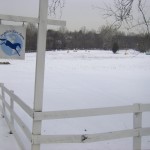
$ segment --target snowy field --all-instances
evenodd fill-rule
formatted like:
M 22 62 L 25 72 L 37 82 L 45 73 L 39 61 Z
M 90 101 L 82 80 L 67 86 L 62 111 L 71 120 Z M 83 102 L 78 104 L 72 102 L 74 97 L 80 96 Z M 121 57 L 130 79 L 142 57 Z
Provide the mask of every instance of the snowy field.
M 45 80 L 44 89 L 44 94 L 43 109 L 44 111 L 92 108 L 97 108 L 114 106 L 131 105 L 135 103 L 150 103 L 150 55 L 146 55 L 133 50 L 124 51 L 120 51 L 116 54 L 114 54 L 110 51 L 97 51 L 88 50 L 86 51 L 58 51 L 46 52 Z M 105 116 L 84 118 L 64 119 L 47 121 L 43 121 L 42 128 L 42 134 L 46 135 L 49 134 L 84 134 L 108 132 L 133 128 L 133 118 L 132 114 L 121 115 Z M 36 53 L 27 53 L 24 61 L 20 60 L 10 60 L 11 65 L 0 65 L 0 82 L 5 84 L 8 89 L 12 90 L 28 105 L 33 108 L 34 89 Z M 114 140 L 102 142 L 98 142 L 87 144 L 56 144 L 42 145 L 42 150 L 121 150 L 132 150 L 132 138 L 125 138 L 127 139 Z M 13 149 L 17 150 L 15 143 L 12 145 L 12 135 L 9 135 L 5 124 L 4 119 L 0 118 L 0 132 L 4 132 L 0 136 L 0 146 L 5 150 Z M 23 119 L 31 131 L 32 125 L 31 121 L 25 113 L 16 107 L 16 111 Z M 150 150 L 150 136 L 148 137 L 143 137 L 142 142 L 142 150 Z M 143 127 L 150 127 L 150 118 L 149 120 L 150 113 L 143 113 Z M 27 149 L 28 150 L 30 149 L 28 140 L 24 137 L 22 137 Z M 0 61 L 6 61 L 5 59 Z

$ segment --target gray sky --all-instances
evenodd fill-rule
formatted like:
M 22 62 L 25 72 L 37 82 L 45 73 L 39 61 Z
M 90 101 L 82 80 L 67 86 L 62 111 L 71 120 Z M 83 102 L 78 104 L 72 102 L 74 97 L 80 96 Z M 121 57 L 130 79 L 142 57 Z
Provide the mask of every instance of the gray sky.
M 82 27 L 87 26 L 85 27 L 89 30 L 95 29 L 93 30 L 98 30 L 98 26 L 99 27 L 103 25 L 106 24 L 107 20 L 102 17 L 102 12 L 101 15 L 98 9 L 93 9 L 93 6 L 97 6 L 102 7 L 104 6 L 104 2 L 111 5 L 113 0 L 65 0 L 65 6 L 63 9 L 63 11 L 61 19 L 67 21 L 67 29 L 72 30 L 78 30 Z M 39 0 L 0 0 L 0 14 L 4 14 L 13 15 L 37 17 L 38 15 L 38 6 Z M 60 13 L 57 13 L 56 19 L 60 19 Z M 149 4 L 150 7 L 150 0 L 147 0 Z M 49 15 L 49 18 L 55 19 L 54 17 L 50 17 Z
M 104 24 L 105 21 L 104 20 L 101 15 L 100 16 L 99 10 L 93 8 L 93 6 L 95 6 L 99 5 L 99 6 L 103 4 L 103 0 L 66 0 L 65 9 L 64 7 L 63 14 L 62 18 L 63 18 L 67 20 L 68 27 L 71 29 L 79 29 L 84 26 L 86 26 L 89 30 L 93 29 L 97 30 L 100 25 Z M 113 0 L 108 0 L 111 1 Z
M 63 11 L 61 19 L 67 21 L 67 29 L 72 30 L 79 30 L 81 27 L 86 26 L 86 28 L 90 30 L 93 29 L 97 30 L 100 25 L 105 23 L 104 22 L 104 21 L 99 13 L 100 12 L 96 9 L 92 9 L 94 8 L 91 6 L 97 5 L 102 5 L 104 0 L 65 0 L 65 6 L 63 9 Z M 39 0 L 0 0 L 0 14 L 16 15 L 23 16 L 28 16 L 37 17 L 38 15 L 38 6 Z M 55 19 L 60 19 L 60 13 L 57 13 L 57 15 L 55 18 L 49 16 L 49 18 Z M 113 0 L 106 0 L 108 1 L 112 1 Z

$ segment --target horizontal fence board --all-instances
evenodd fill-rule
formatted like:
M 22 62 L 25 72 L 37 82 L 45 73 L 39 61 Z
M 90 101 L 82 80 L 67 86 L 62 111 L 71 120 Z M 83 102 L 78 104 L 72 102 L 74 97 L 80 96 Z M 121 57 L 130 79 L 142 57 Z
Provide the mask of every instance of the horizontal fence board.
M 150 104 L 140 104 L 140 110 L 141 112 L 145 112 L 150 111 Z
M 50 143 L 48 144 L 55 143 L 81 143 L 82 139 L 81 140 L 81 135 L 37 135 L 33 136 L 32 140 L 33 144 L 46 144 Z
M 17 96 L 13 94 L 12 95 L 12 99 L 25 111 L 32 119 L 33 117 L 33 109 L 32 109 L 25 103 Z
M 88 135 L 86 136 L 88 137 L 87 140 L 84 141 L 87 143 L 102 141 L 111 140 L 115 139 L 126 138 L 136 136 L 138 136 L 138 130 L 136 129 L 130 129 L 128 130 L 116 131 L 105 133 L 94 134 Z
M 82 135 L 40 135 L 42 136 L 38 135 L 33 137 L 33 142 L 34 144 L 38 144 L 55 143 L 88 143 L 102 141 L 115 139 L 126 138 L 136 136 L 140 135 L 139 134 L 139 130 L 137 129 L 130 129 L 128 130 L 124 130 L 111 132 L 105 133 L 90 134 Z
M 4 91 L 5 92 L 19 105 L 29 116 L 33 118 L 33 110 L 25 103 L 17 96 L 5 87 L 2 87 Z
M 39 23 L 39 19 L 38 18 L 28 17 L 19 16 L 7 15 L 0 14 L 0 19 L 3 20 L 9 21 L 20 22 L 24 22 L 35 23 Z M 49 19 L 47 21 L 48 26 L 49 25 L 53 25 L 62 26 L 66 26 L 66 21 L 57 20 Z
M 18 135 L 14 128 L 10 126 L 10 122 L 6 115 L 5 114 L 5 119 L 8 126 L 11 131 L 12 131 L 15 138 L 18 144 L 21 149 L 21 150 L 25 150 L 25 147 L 22 142 L 20 137 Z
M 100 108 L 85 109 L 73 110 L 56 111 L 40 112 L 34 112 L 34 119 L 36 120 L 40 120 L 57 119 L 69 118 L 84 117 L 94 116 L 107 115 L 119 114 L 128 113 L 132 113 L 136 111 L 136 109 L 135 105 L 130 105 L 128 106 L 120 106 L 116 107 Z
M 140 135 L 143 136 L 150 136 L 150 127 L 146 127 L 148 128 L 141 128 L 140 131 Z
M 11 110 L 9 105 L 5 100 L 4 103 L 6 107 L 9 111 L 15 120 L 22 130 L 28 139 L 31 140 L 32 136 L 31 137 L 31 133 L 27 126 L 25 124 L 15 112 Z M 10 130 L 12 127 L 10 123 L 10 125 Z
M 0 110 L 2 113 L 2 106 L 0 104 Z

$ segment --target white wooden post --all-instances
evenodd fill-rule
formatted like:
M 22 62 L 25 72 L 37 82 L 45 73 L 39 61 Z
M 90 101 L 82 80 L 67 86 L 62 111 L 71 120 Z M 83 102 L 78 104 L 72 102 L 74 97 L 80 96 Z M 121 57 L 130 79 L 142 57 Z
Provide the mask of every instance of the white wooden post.
M 136 129 L 140 129 L 142 126 L 142 112 L 140 112 L 140 104 L 134 104 L 137 105 L 138 109 L 139 112 L 135 112 L 133 115 L 133 128 Z M 139 135 L 135 137 L 133 137 L 133 150 L 141 150 L 141 137 L 139 132 Z
M 1 87 L 2 97 L 2 116 L 4 119 L 5 115 L 5 107 L 4 103 L 5 97 L 4 90 L 3 89 L 4 85 L 5 84 L 1 83 Z
M 14 102 L 11 96 L 10 98 L 10 108 L 11 110 L 10 115 L 10 119 L 11 127 L 14 128 L 14 119 L 11 112 L 15 111 L 14 110 Z M 13 134 L 13 132 L 14 131 L 10 130 L 10 134 Z M 12 93 L 14 93 L 14 91 L 9 91 Z
M 40 0 L 39 3 L 39 17 L 38 34 L 37 48 L 36 63 L 36 68 L 35 85 L 34 102 L 34 108 L 33 108 L 35 112 L 40 112 L 42 111 L 43 103 L 43 96 L 44 78 L 45 60 L 45 56 L 46 42 L 47 24 L 48 6 L 48 0 Z M 35 136 L 37 135 L 41 135 L 41 126 L 42 122 L 41 121 L 37 121 L 33 120 L 32 134 Z M 34 150 L 40 150 L 40 144 L 36 144 L 32 143 L 31 149 Z

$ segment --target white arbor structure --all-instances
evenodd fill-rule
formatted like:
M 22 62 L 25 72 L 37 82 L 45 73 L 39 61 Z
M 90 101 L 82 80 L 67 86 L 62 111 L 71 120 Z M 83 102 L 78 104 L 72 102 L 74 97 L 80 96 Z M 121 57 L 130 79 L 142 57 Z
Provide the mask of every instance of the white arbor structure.
M 42 111 L 43 99 L 44 75 L 45 60 L 45 56 L 46 38 L 47 24 L 64 26 L 66 23 L 65 21 L 47 20 L 48 4 L 48 0 L 40 0 L 39 7 L 40 5 L 39 14 L 39 18 L 34 18 L 14 16 L 4 15 L 0 15 L 0 19 L 5 20 L 21 22 L 29 22 L 38 24 L 38 40 L 36 62 L 35 90 L 34 97 L 34 105 L 32 109 L 26 104 L 17 96 L 15 95 L 13 91 L 8 90 L 4 85 L 5 84 L 0 83 L 0 110 L 2 110 L 3 115 L 11 131 L 15 135 L 16 139 L 22 150 L 26 150 L 23 143 L 22 143 L 18 133 L 14 125 L 14 120 L 20 128 L 31 143 L 31 150 L 40 150 L 40 145 L 48 143 L 88 143 L 108 140 L 124 138 L 131 137 L 133 138 L 133 150 L 141 150 L 141 141 L 142 136 L 150 136 L 150 127 L 144 128 L 142 126 L 142 114 L 150 111 L 150 104 L 137 104 L 125 106 L 121 106 L 104 108 L 98 108 L 84 109 L 74 110 L 52 111 L 48 111 L 44 112 Z M 70 118 L 84 117 L 121 114 L 125 114 L 129 113 L 133 115 L 133 129 L 129 129 L 109 132 L 107 133 L 81 134 L 71 135 L 41 135 L 41 124 L 43 120 Z M 27 126 L 14 110 L 14 103 L 18 105 L 33 121 L 32 131 L 31 132 Z
M 39 0 L 39 16 L 38 18 L 26 17 L 19 16 L 5 15 L 0 15 L 0 23 L 2 19 L 3 20 L 18 22 L 24 22 L 37 23 L 38 25 L 38 37 L 37 46 L 36 65 L 35 84 L 34 100 L 34 104 L 33 108 L 34 112 L 42 112 L 43 100 L 43 93 L 44 77 L 45 59 L 46 42 L 47 24 L 52 25 L 65 26 L 67 22 L 58 20 L 53 20 L 47 19 L 48 11 L 48 0 Z M 35 135 L 40 135 L 41 133 L 41 121 L 37 121 L 33 120 L 32 134 Z M 32 150 L 40 150 L 40 145 L 38 144 L 32 144 Z

